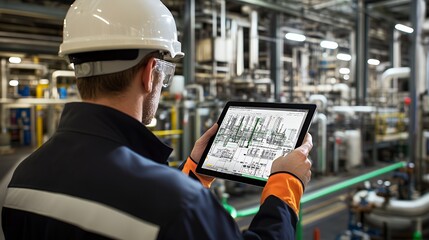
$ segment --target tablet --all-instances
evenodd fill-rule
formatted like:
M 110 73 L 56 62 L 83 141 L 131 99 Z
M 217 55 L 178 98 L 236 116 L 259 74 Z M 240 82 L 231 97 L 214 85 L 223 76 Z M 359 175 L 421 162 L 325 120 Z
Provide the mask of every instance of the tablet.
M 196 171 L 202 174 L 259 186 L 264 186 L 270 174 L 271 167 L 273 160 L 288 153 L 297 147 L 301 145 L 312 121 L 316 108 L 315 104 L 266 103 L 264 102 L 227 102 L 219 118 L 218 123 L 219 127 L 216 134 L 210 140 L 198 164 Z

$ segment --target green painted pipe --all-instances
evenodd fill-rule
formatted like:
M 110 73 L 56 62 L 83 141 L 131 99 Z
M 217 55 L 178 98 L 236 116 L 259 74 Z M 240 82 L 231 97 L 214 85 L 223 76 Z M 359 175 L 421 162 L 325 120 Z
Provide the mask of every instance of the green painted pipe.
M 359 176 L 321 189 L 304 196 L 301 200 L 301 205 L 336 192 L 347 188 L 356 184 L 370 179 L 387 173 L 392 171 L 406 166 L 406 162 L 399 162 L 394 164 L 393 164 Z M 237 210 L 228 204 L 224 200 L 223 204 L 227 207 L 228 212 L 233 213 L 232 216 L 235 217 L 245 217 L 249 216 L 254 215 L 258 212 L 260 206 L 257 206 L 241 210 Z M 302 240 L 302 230 L 301 221 L 299 221 L 297 228 L 297 239 Z M 302 220 L 301 211 L 300 212 L 300 220 Z
M 314 200 L 325 196 L 330 194 L 341 190 L 347 188 L 356 184 L 370 179 L 387 173 L 392 171 L 406 166 L 406 162 L 399 162 L 394 164 L 393 164 L 373 171 L 351 179 L 338 183 L 328 187 L 323 188 L 319 190 L 303 196 L 301 200 L 301 204 L 304 204 Z

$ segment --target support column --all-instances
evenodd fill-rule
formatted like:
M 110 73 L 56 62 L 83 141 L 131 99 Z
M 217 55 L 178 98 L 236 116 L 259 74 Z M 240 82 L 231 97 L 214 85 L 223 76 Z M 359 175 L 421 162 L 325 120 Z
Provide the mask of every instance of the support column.
M 279 102 L 282 94 L 283 84 L 283 63 L 282 58 L 283 60 L 283 54 L 284 50 L 283 49 L 284 39 L 283 32 L 280 27 L 281 17 L 279 14 L 273 13 L 271 17 L 270 24 L 270 32 L 272 39 L 275 39 L 271 42 L 270 51 L 270 76 L 274 84 L 274 99 Z
M 364 0 L 354 0 L 358 10 L 356 17 L 356 57 L 355 61 L 356 65 L 354 76 L 356 76 L 355 80 L 356 88 L 356 105 L 365 105 L 366 101 L 367 93 L 366 93 L 368 78 L 368 66 L 367 62 L 368 58 L 368 46 L 369 48 L 368 40 L 369 20 L 367 14 L 366 15 L 367 8 Z
M 182 48 L 185 55 L 183 62 L 183 73 L 185 81 L 185 85 L 191 84 L 195 82 L 195 64 L 196 56 L 195 51 L 196 47 L 195 40 L 195 0 L 185 0 L 185 10 L 183 14 L 183 40 Z M 185 104 L 182 107 L 182 124 L 183 134 L 181 140 L 182 145 L 181 149 L 181 160 L 186 160 L 187 156 L 188 156 L 192 149 L 192 144 L 194 143 L 193 134 L 196 130 L 192 128 L 193 124 L 193 120 L 192 119 L 194 115 L 191 115 L 191 107 Z
M 1 101 L 6 100 L 7 96 L 7 88 L 8 84 L 7 77 L 7 63 L 5 58 L 1 58 L 0 61 L 0 134 L 4 133 L 5 134 L 7 133 L 6 124 L 6 111 L 5 107 L 1 102 Z
M 425 7 L 425 1 L 421 0 L 412 0 L 411 3 L 410 20 L 414 31 L 411 35 L 410 58 L 410 68 L 409 91 L 409 95 L 411 99 L 411 103 L 409 106 L 409 120 L 408 133 L 409 161 L 415 163 L 417 172 L 416 175 L 418 179 L 421 177 L 421 171 L 419 166 L 421 165 L 421 143 L 421 132 L 421 127 L 420 122 L 421 114 L 418 110 L 420 106 L 420 102 L 419 95 L 425 90 L 421 88 L 421 83 L 424 82 L 424 78 L 420 74 L 422 65 L 424 66 L 420 57 L 420 52 L 422 48 L 421 41 L 421 33 L 426 10 Z
M 195 82 L 195 51 L 196 47 L 195 42 L 195 0 L 185 0 L 185 10 L 183 15 L 184 17 L 184 25 L 183 44 L 182 48 L 185 55 L 183 62 L 184 67 L 183 72 L 185 79 L 185 84 L 190 84 Z

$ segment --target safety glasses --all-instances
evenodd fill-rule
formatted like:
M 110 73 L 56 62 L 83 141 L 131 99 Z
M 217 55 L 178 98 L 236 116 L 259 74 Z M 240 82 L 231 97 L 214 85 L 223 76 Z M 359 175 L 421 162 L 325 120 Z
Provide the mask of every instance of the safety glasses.
M 162 81 L 162 85 L 165 89 L 167 87 L 171 84 L 174 74 L 176 65 L 172 63 L 156 58 L 155 57 L 156 66 L 155 64 L 154 70 L 155 70 L 160 74 L 159 78 L 160 77 Z

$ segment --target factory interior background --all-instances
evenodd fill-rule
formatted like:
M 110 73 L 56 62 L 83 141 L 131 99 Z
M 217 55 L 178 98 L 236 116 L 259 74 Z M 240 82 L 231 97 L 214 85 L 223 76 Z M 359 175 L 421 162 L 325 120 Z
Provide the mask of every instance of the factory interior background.
M 427 5 L 425 0 L 162 0 L 175 17 L 185 57 L 176 63 L 176 73 L 171 86 L 163 91 L 156 118 L 149 127 L 159 138 L 175 149 L 169 160 L 172 167 L 178 166 L 189 154 L 195 141 L 215 122 L 227 101 L 315 103 L 318 108 L 309 131 L 312 135 L 314 146 L 310 154 L 313 164 L 311 181 L 301 202 L 301 213 L 297 239 L 429 239 L 429 23 Z M 73 67 L 57 54 L 62 38 L 63 19 L 73 0 L 0 0 L 0 181 L 13 165 L 43 144 L 54 133 L 65 102 L 81 101 L 76 88 Z M 261 188 L 218 179 L 212 187 L 213 192 L 236 219 L 241 229 L 248 227 L 254 208 L 258 206 Z

